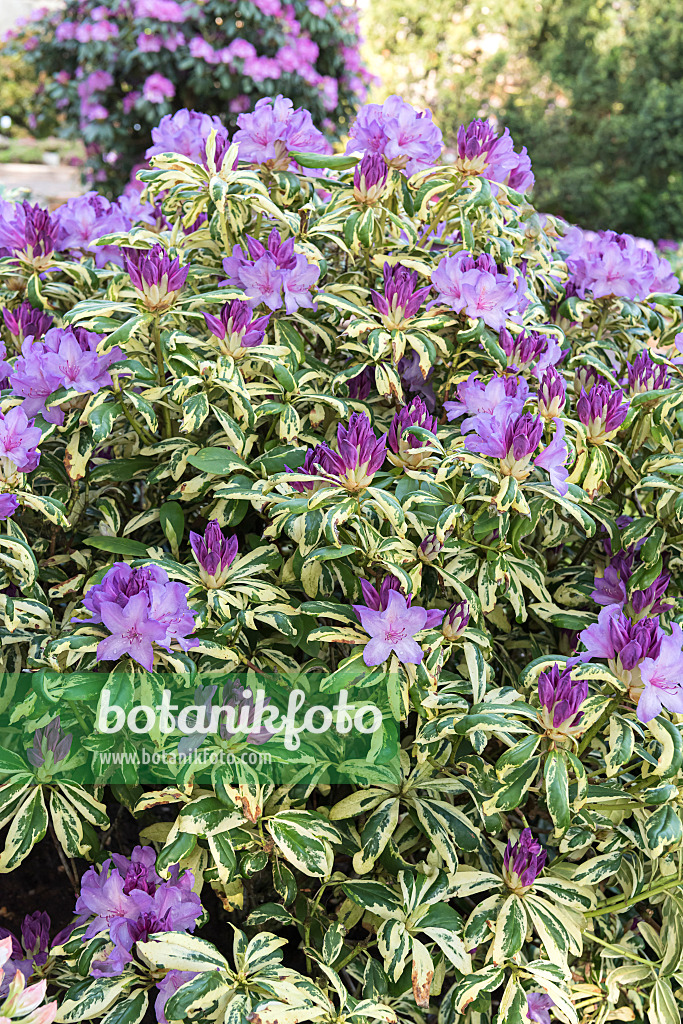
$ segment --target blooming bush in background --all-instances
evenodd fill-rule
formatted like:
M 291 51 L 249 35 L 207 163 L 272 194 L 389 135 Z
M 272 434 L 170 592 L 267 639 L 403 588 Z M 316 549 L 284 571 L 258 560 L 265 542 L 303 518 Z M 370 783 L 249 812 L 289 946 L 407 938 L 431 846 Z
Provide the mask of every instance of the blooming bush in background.
M 581 231 L 535 211 L 524 195 L 533 177 L 524 151 L 480 121 L 462 128 L 455 162 L 443 164 L 439 126 L 395 97 L 359 111 L 345 155 L 335 155 L 307 112 L 277 95 L 242 115 L 232 135 L 211 115 L 182 110 L 156 127 L 144 193 L 111 204 L 94 192 L 50 214 L 28 204 L 0 208 L 1 286 L 0 557 L 2 875 L 30 861 L 49 830 L 74 891 L 74 916 L 53 940 L 42 917 L 1 948 L 15 964 L 7 1018 L 38 1011 L 47 983 L 63 1023 L 142 1021 L 151 996 L 157 1021 L 304 1022 L 487 1022 L 639 1020 L 675 1024 L 683 991 L 683 601 L 682 299 L 670 265 L 654 248 L 629 236 Z M 321 701 L 322 723 L 290 740 L 266 728 L 296 695 Z M 162 705 L 173 683 L 191 711 L 138 724 L 135 711 Z M 378 725 L 361 754 L 340 707 L 349 720 L 372 702 Z M 154 759 L 145 779 L 134 766 L 144 730 Z
M 164 115 L 184 109 L 220 116 L 234 127 L 238 114 L 253 110 L 259 98 L 284 93 L 330 136 L 346 131 L 355 108 L 362 101 L 370 77 L 360 58 L 356 5 L 327 0 L 195 0 L 70 0 L 54 12 L 40 9 L 18 29 L 7 34 L 4 51 L 11 56 L 21 55 L 32 72 L 36 91 L 30 102 L 29 126 L 37 135 L 56 134 L 86 142 L 88 181 L 109 196 L 121 193 L 134 166 L 141 163 L 151 143 L 150 133 Z M 174 131 L 175 146 L 182 144 Z

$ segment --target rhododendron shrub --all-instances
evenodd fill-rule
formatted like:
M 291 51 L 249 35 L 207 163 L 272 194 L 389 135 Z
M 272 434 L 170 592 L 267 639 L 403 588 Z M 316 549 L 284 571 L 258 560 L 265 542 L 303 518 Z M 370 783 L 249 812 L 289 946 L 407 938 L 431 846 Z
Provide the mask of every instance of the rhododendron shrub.
M 242 5 L 230 0 L 69 0 L 54 11 L 38 10 L 5 37 L 5 52 L 22 58 L 34 74 L 35 92 L 29 103 L 28 126 L 37 134 L 56 134 L 85 141 L 87 154 L 85 170 L 88 183 L 111 197 L 122 191 L 134 166 L 141 163 L 152 142 L 151 131 L 163 116 L 184 109 L 219 116 L 234 129 L 238 114 L 252 111 L 260 98 L 283 93 L 309 112 L 315 124 L 330 136 L 346 131 L 357 106 L 362 102 L 370 77 L 360 57 L 358 18 L 355 4 L 336 0 L 247 0 Z M 175 151 L 182 152 L 182 131 L 173 133 Z
M 94 192 L 51 213 L 27 204 L 0 208 L 0 378 L 0 729 L 0 874 L 28 868 L 56 844 L 74 894 L 69 919 L 50 922 L 42 906 L 2 936 L 1 1016 L 9 1020 L 206 1021 L 257 1024 L 304 1021 L 501 1024 L 626 1020 L 676 1024 L 683 985 L 683 557 L 683 328 L 678 283 L 662 253 L 627 235 L 581 231 L 535 211 L 524 196 L 532 174 L 524 149 L 480 122 L 462 128 L 454 163 L 443 162 L 440 127 L 397 97 L 362 108 L 337 156 L 309 113 L 278 93 L 242 115 L 232 133 L 213 115 L 180 111 L 154 128 L 150 166 L 138 173 L 144 195 L 110 203 Z

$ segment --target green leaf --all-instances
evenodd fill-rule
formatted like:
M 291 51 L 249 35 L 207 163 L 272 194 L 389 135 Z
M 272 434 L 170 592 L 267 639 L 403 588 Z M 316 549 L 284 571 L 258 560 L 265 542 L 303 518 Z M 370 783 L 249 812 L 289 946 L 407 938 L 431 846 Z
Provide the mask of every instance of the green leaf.
M 513 893 L 505 901 L 498 915 L 496 922 L 493 943 L 491 949 L 491 960 L 497 967 L 515 955 L 521 948 L 527 931 L 527 921 L 523 903 L 519 896 Z
M 234 453 L 226 448 L 216 447 L 208 447 L 203 449 L 187 458 L 187 462 L 195 468 L 209 474 L 218 475 L 227 475 L 237 469 L 245 470 L 245 463 Z
M 134 558 L 147 556 L 148 552 L 147 546 L 137 541 L 131 539 L 107 536 L 86 538 L 85 543 L 99 550 Z

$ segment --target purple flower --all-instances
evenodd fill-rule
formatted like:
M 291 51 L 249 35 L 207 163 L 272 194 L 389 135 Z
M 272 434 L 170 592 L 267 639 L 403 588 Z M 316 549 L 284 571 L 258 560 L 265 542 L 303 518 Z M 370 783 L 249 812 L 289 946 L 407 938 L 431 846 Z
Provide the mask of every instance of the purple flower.
M 33 420 L 29 420 L 22 406 L 15 406 L 5 414 L 0 413 L 0 482 L 11 485 L 17 482 L 17 473 L 29 473 L 37 467 L 40 460 L 40 453 L 37 448 L 42 436 L 40 428 L 33 426 Z
M 174 0 L 135 0 L 134 18 L 148 18 L 162 22 L 175 23 L 182 23 L 188 18 L 188 11 L 179 3 Z
M 535 459 L 534 466 L 546 470 L 549 475 L 551 483 L 561 497 L 569 491 L 567 482 L 568 476 L 566 465 L 569 454 L 565 441 L 565 424 L 560 418 L 554 419 L 555 427 L 555 432 L 552 440 Z
M 310 112 L 302 108 L 294 109 L 292 101 L 279 94 L 275 98 L 265 97 L 257 102 L 253 112 L 240 114 L 237 120 L 238 130 L 233 137 L 233 142 L 239 144 L 239 159 L 247 162 L 266 166 L 269 170 L 286 171 L 291 164 L 291 151 L 311 152 L 323 154 L 330 152 L 331 147 L 323 135 L 313 124 Z
M 418 556 L 421 561 L 428 563 L 435 561 L 438 557 L 443 549 L 444 545 L 437 537 L 435 533 L 431 533 L 426 535 L 418 547 Z M 391 455 L 388 456 L 391 460 Z
M 402 664 L 419 664 L 423 658 L 423 651 L 413 637 L 427 627 L 427 611 L 423 608 L 410 606 L 406 598 L 396 590 L 391 590 L 388 595 L 386 610 L 379 611 L 360 605 L 353 605 L 354 609 L 364 629 L 371 638 L 364 648 L 363 657 L 365 664 L 370 667 L 384 663 L 391 654 L 395 653 Z
M 595 590 L 591 594 L 591 598 L 598 604 L 603 606 L 619 605 L 622 609 L 627 600 L 626 582 L 630 577 L 632 570 L 633 552 L 618 552 L 612 559 L 610 564 L 606 566 L 602 577 L 594 577 Z
M 229 538 L 222 533 L 218 520 L 209 521 L 203 536 L 195 532 L 190 531 L 190 541 L 193 553 L 199 567 L 199 575 L 205 585 L 210 589 L 219 588 L 223 585 L 228 575 L 228 571 L 236 556 L 238 549 L 238 538 L 234 535 Z
M 194 615 L 187 605 L 188 587 L 181 583 L 171 582 L 163 569 L 153 565 L 132 569 L 126 562 L 117 562 L 109 569 L 100 583 L 90 587 L 83 599 L 83 606 L 93 614 L 90 619 L 72 618 L 72 622 L 102 623 L 112 635 L 98 643 L 97 660 L 116 660 L 127 653 L 151 672 L 154 655 L 153 643 L 169 651 L 174 640 L 185 651 L 198 644 L 198 640 L 186 636 L 194 630 Z
M 555 1004 L 551 997 L 545 993 L 537 992 L 532 992 L 527 994 L 527 1018 L 535 1024 L 551 1024 L 551 1020 L 549 1011 Z
M 160 244 L 156 244 L 149 250 L 127 248 L 123 250 L 124 256 L 124 267 L 129 276 L 139 298 L 147 309 L 154 312 L 164 311 L 171 307 L 185 284 L 190 267 L 181 267 L 179 257 L 172 259 Z
M 337 453 L 330 451 L 324 471 L 336 483 L 355 493 L 371 485 L 373 477 L 381 467 L 386 457 L 386 434 L 376 437 L 367 415 L 363 413 L 354 413 L 350 416 L 348 428 L 339 423 L 337 430 Z
M 678 623 L 672 623 L 672 634 L 662 636 L 659 652 L 656 656 L 647 656 L 640 663 L 640 675 L 643 689 L 638 701 L 636 712 L 639 721 L 646 723 L 658 715 L 663 707 L 673 713 L 683 714 L 683 631 Z
M 23 262 L 27 263 L 37 272 L 46 271 L 52 264 L 52 254 L 56 246 L 57 227 L 49 212 L 37 205 L 33 206 L 27 202 L 16 204 L 1 202 L 0 207 L 0 249 L 6 249 Z
M 539 379 L 547 367 L 553 367 L 561 360 L 563 352 L 556 340 L 552 337 L 534 331 L 527 333 L 524 329 L 515 337 L 504 327 L 500 329 L 499 343 L 506 355 L 508 368 L 520 371 L 531 369 L 534 375 Z
M 558 665 L 554 665 L 549 671 L 540 673 L 538 681 L 538 691 L 541 708 L 538 718 L 546 731 L 554 741 L 577 735 L 581 730 L 580 724 L 583 714 L 581 707 L 588 695 L 588 683 L 584 680 L 572 680 L 570 667 L 560 672 Z
M 437 428 L 437 418 L 432 416 L 421 398 L 415 396 L 408 406 L 403 407 L 394 417 L 388 431 L 389 458 L 392 464 L 418 470 L 428 460 L 428 452 L 424 452 L 428 442 L 423 438 L 408 432 L 409 428 L 417 426 L 431 432 L 436 438 Z
M 587 428 L 587 440 L 591 443 L 600 445 L 614 435 L 625 419 L 629 410 L 629 403 L 625 400 L 622 390 L 613 391 L 609 384 L 595 384 L 588 393 L 583 389 L 577 401 L 577 412 L 579 419 Z
M 485 253 L 476 259 L 465 250 L 452 256 L 444 256 L 432 274 L 432 281 L 439 294 L 439 300 L 456 312 L 464 312 L 473 319 L 482 318 L 486 325 L 497 331 L 504 327 L 506 319 L 522 313 L 529 303 L 526 297 L 526 279 L 522 273 L 515 279 L 515 271 L 509 266 L 504 273 L 499 271 L 493 258 Z
M 60 250 L 78 250 L 91 253 L 94 257 L 96 266 L 103 267 L 110 262 L 120 267 L 124 264 L 120 246 L 96 246 L 95 241 L 104 235 L 115 232 L 127 232 L 131 226 L 131 221 L 126 217 L 118 204 L 112 203 L 93 190 L 81 196 L 71 198 L 57 210 L 54 216 L 58 226 L 58 243 Z
M 539 413 L 544 420 L 557 419 L 564 409 L 566 399 L 566 390 L 565 381 L 555 367 L 551 366 L 546 369 L 539 381 L 538 403 Z
M 364 366 L 362 370 L 354 377 L 347 381 L 349 392 L 349 396 L 352 400 L 363 401 L 368 398 L 373 388 L 375 381 L 375 377 L 374 368 L 370 366 Z
M 0 493 L 0 520 L 5 520 L 14 515 L 20 505 L 16 495 L 8 493 Z
M 466 175 L 479 175 L 491 181 L 506 184 L 521 192 L 527 191 L 535 183 L 530 161 L 525 146 L 519 154 L 515 153 L 513 141 L 509 133 L 509 129 L 505 128 L 502 136 L 498 136 L 496 127 L 490 122 L 475 120 L 468 125 L 458 127 L 457 142 L 458 157 L 454 165 Z
M 631 618 L 635 621 L 647 615 L 658 615 L 663 612 L 672 610 L 674 605 L 662 600 L 666 595 L 670 579 L 669 573 L 659 575 L 647 589 L 632 592 L 627 608 L 630 612 Z
M 162 103 L 167 99 L 172 99 L 175 95 L 175 87 L 172 81 L 159 73 L 154 73 L 145 80 L 143 87 L 143 98 L 148 102 L 157 104 Z
M 486 384 L 478 378 L 477 372 L 473 372 L 467 379 L 459 384 L 456 391 L 457 401 L 444 402 L 444 406 L 449 422 L 466 413 L 473 417 L 481 414 L 498 415 L 504 419 L 510 419 L 520 415 L 529 394 L 529 387 L 524 379 L 515 377 L 502 377 L 494 375 L 490 381 Z M 462 424 L 466 428 L 467 420 Z
M 644 659 L 657 660 L 665 635 L 657 618 L 648 618 L 634 622 L 625 615 L 619 605 L 611 604 L 601 609 L 597 622 L 580 632 L 579 639 L 587 650 L 579 654 L 579 661 L 584 662 L 605 658 L 614 673 L 629 687 L 629 692 L 633 699 L 640 695 L 641 686 L 639 666 Z
M 363 106 L 351 126 L 347 153 L 358 152 L 381 155 L 389 166 L 404 171 L 409 178 L 419 171 L 429 169 L 439 161 L 442 148 L 442 132 L 433 122 L 430 110 L 418 112 L 397 95 L 392 95 L 381 105 L 373 103 Z
M 248 353 L 244 350 L 262 345 L 270 318 L 269 314 L 253 319 L 253 311 L 249 303 L 236 299 L 223 306 L 218 317 L 207 313 L 203 314 L 207 327 L 219 342 L 218 346 L 222 354 L 238 360 Z
M 58 406 L 46 408 L 46 399 L 61 387 L 81 394 L 96 393 L 103 387 L 111 386 L 113 382 L 109 370 L 111 364 L 124 357 L 122 350 L 116 346 L 102 355 L 97 354 L 97 346 L 105 337 L 82 329 L 69 327 L 65 328 L 51 328 L 46 334 L 42 342 L 32 342 L 28 337 L 22 344 L 22 355 L 16 361 L 9 378 L 13 392 L 24 397 L 23 407 L 28 415 L 42 414 L 47 421 L 59 424 L 64 422 L 64 411 Z
M 371 290 L 373 304 L 380 314 L 384 325 L 391 330 L 405 328 L 406 322 L 416 314 L 432 287 L 430 286 L 417 289 L 418 273 L 398 264 L 392 266 L 385 262 L 383 270 L 384 284 L 384 296 L 375 290 Z
M 37 911 L 24 917 L 21 927 L 21 944 L 7 928 L 0 926 L 0 940 L 10 938 L 12 947 L 10 960 L 0 966 L 0 1000 L 4 1000 L 8 995 L 15 973 L 20 972 L 27 982 L 34 973 L 36 967 L 42 967 L 47 961 L 50 944 L 49 932 L 51 923 L 49 915 L 43 911 Z M 60 936 L 56 936 L 55 943 L 59 940 Z M 50 1024 L 47 1020 L 42 1024 Z M 31 1016 L 29 1022 L 34 1021 Z
M 680 284 L 667 260 L 657 256 L 653 246 L 649 248 L 630 235 L 608 231 L 590 232 L 573 226 L 559 244 L 558 248 L 565 254 L 571 282 L 580 298 L 585 298 L 589 292 L 593 298 L 621 297 L 636 301 L 656 292 L 678 292 Z
M 83 877 L 76 908 L 81 923 L 89 922 L 85 934 L 86 940 L 106 932 L 114 948 L 101 960 L 93 961 L 90 974 L 95 977 L 120 975 L 126 963 L 132 962 L 131 950 L 137 941 L 143 941 L 156 932 L 170 931 L 193 932 L 203 911 L 199 897 L 192 891 L 193 875 L 187 871 L 181 875 L 177 866 L 172 867 L 169 881 L 161 881 L 154 867 L 156 856 L 150 847 L 136 847 L 130 861 L 115 854 L 115 867 L 110 859 L 104 862 L 100 871 L 91 866 Z
M 12 335 L 19 339 L 19 344 L 23 343 L 25 337 L 40 338 L 48 331 L 54 322 L 52 316 L 34 308 L 29 302 L 23 301 L 19 307 L 14 310 L 3 308 L 2 313 L 6 326 Z M 0 366 L 0 374 L 7 376 L 4 366 Z
M 470 609 L 467 601 L 462 601 L 451 606 L 446 613 L 442 625 L 442 631 L 447 640 L 455 641 L 462 635 L 468 624 L 470 619 Z
M 519 895 L 525 893 L 530 888 L 545 866 L 547 853 L 533 837 L 530 828 L 524 828 L 516 844 L 508 841 L 503 860 L 503 877 L 508 888 Z
M 223 284 L 243 289 L 253 305 L 264 303 L 273 311 L 282 307 L 284 301 L 286 312 L 291 314 L 301 307 L 316 308 L 311 298 L 310 291 L 320 276 L 320 268 L 309 263 L 305 256 L 294 252 L 294 238 L 283 241 L 277 229 L 273 229 L 268 237 L 267 246 L 251 236 L 247 236 L 248 257 L 239 245 L 235 245 L 231 256 L 223 259 L 223 267 L 228 276 Z
M 629 392 L 630 396 L 654 390 L 664 390 L 669 388 L 671 384 L 666 365 L 655 363 L 647 351 L 643 351 L 637 356 L 632 364 L 627 364 L 627 375 Z
M 383 195 L 389 174 L 389 168 L 384 158 L 380 155 L 373 153 L 366 153 L 354 169 L 353 188 L 354 199 L 359 203 L 366 206 L 374 206 Z
M 34 735 L 32 747 L 27 750 L 28 761 L 36 767 L 41 767 L 47 762 L 48 770 L 68 757 L 73 737 L 72 733 L 64 734 L 61 728 L 60 716 L 59 715 L 46 726 L 37 730 Z
M 219 118 L 187 109 L 181 109 L 175 113 L 164 116 L 157 127 L 153 128 L 151 133 L 153 145 L 147 149 L 145 156 L 148 161 L 152 156 L 164 153 L 177 153 L 185 156 L 197 163 L 203 163 L 206 158 L 206 144 L 211 131 L 215 129 L 219 138 L 228 136 L 226 130 Z

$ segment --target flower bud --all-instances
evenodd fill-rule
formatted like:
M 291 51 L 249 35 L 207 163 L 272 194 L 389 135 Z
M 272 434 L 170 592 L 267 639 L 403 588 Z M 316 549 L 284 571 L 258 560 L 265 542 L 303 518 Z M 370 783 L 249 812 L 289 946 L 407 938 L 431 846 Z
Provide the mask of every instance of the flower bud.
M 429 563 L 435 561 L 443 548 L 443 544 L 438 539 L 435 534 L 428 534 L 419 545 L 418 550 L 418 555 L 421 561 Z
M 141 302 L 151 312 L 163 312 L 173 305 L 185 284 L 189 268 L 180 266 L 179 257 L 172 259 L 160 244 L 155 244 L 150 250 L 126 249 L 123 256 L 125 268 Z
M 587 439 L 591 444 L 600 445 L 613 436 L 626 418 L 629 408 L 629 403 L 622 401 L 624 397 L 621 390 L 613 391 L 608 383 L 595 384 L 588 393 L 583 389 L 577 402 L 577 413 L 580 420 L 587 428 Z
M 195 532 L 190 532 L 190 541 L 193 553 L 199 568 L 199 575 L 206 587 L 210 589 L 218 589 L 224 584 L 228 576 L 228 571 L 236 556 L 238 548 L 238 538 L 234 536 L 229 538 L 224 535 L 217 520 L 213 520 L 208 523 L 203 536 Z
M 389 173 L 389 168 L 382 155 L 367 153 L 355 168 L 353 194 L 356 201 L 362 205 L 371 206 L 376 204 L 384 192 Z
M 469 622 L 470 616 L 470 610 L 467 601 L 463 601 L 453 605 L 446 613 L 442 625 L 442 631 L 447 640 L 453 641 L 457 640 L 464 632 Z
M 554 367 L 549 367 L 541 378 L 538 396 L 539 413 L 545 421 L 559 417 L 563 411 L 566 399 L 566 391 L 564 379 Z
M 504 865 L 503 876 L 508 889 L 520 896 L 530 888 L 543 869 L 547 858 L 547 853 L 533 837 L 530 829 L 525 827 L 516 843 L 508 842 L 504 855 Z

